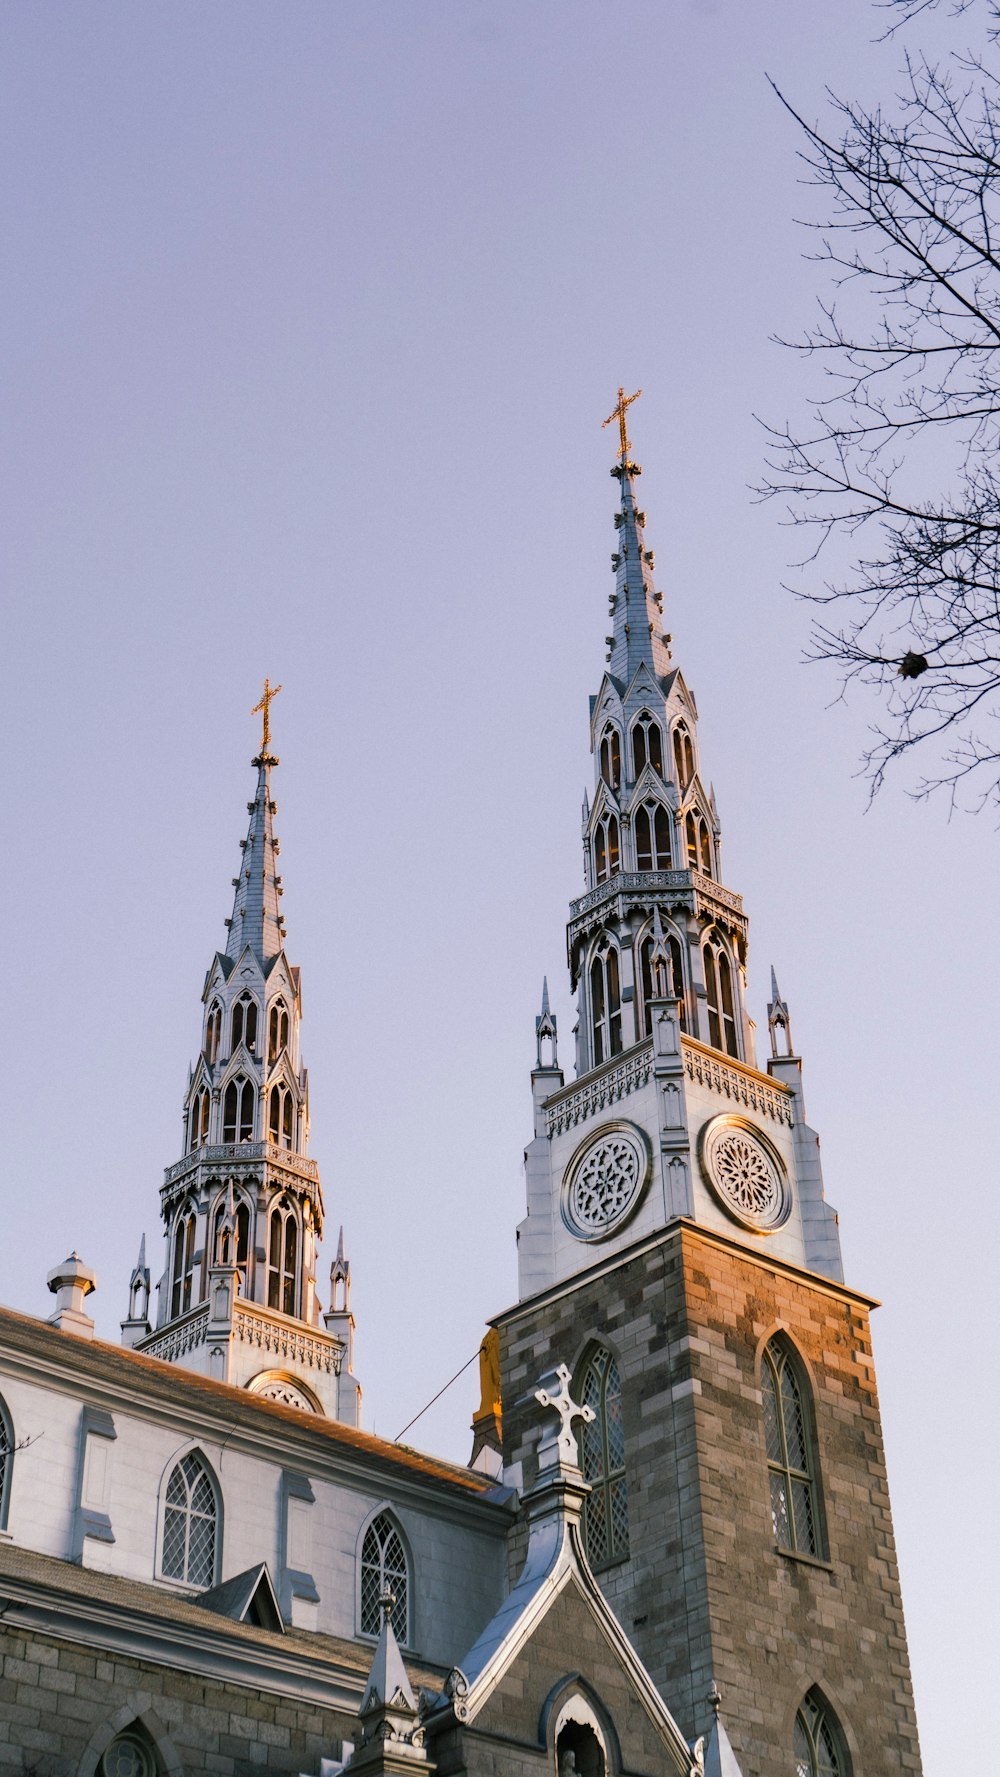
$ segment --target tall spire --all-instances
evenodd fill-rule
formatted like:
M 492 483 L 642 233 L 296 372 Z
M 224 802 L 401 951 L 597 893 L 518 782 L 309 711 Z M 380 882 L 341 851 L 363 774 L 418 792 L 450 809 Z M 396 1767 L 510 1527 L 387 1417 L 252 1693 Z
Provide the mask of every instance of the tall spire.
M 278 842 L 274 835 L 273 818 L 277 808 L 271 794 L 270 773 L 280 762 L 270 749 L 269 705 L 282 686 L 272 688 L 266 678 L 263 696 L 251 713 L 263 712 L 263 733 L 260 753 L 251 761 L 259 772 L 255 797 L 248 805 L 250 820 L 247 838 L 243 843 L 240 873 L 233 881 L 235 896 L 225 954 L 235 962 L 248 944 L 263 965 L 282 950 L 286 936 L 283 914 L 278 909 L 282 891 L 281 878 L 277 871 Z
M 612 676 L 624 686 L 630 684 L 639 665 L 646 664 L 659 679 L 671 671 L 669 640 L 662 630 L 662 600 L 652 581 L 653 552 L 646 548 L 644 536 L 645 514 L 636 506 L 634 480 L 642 468 L 630 458 L 631 442 L 626 435 L 625 418 L 627 407 L 641 395 L 641 388 L 628 398 L 620 387 L 617 407 L 603 424 L 607 426 L 617 420 L 620 432 L 620 451 L 611 472 L 621 483 L 621 506 L 615 517 L 619 545 L 611 558 L 617 581 L 611 599 L 612 633 L 609 639 L 608 665 Z

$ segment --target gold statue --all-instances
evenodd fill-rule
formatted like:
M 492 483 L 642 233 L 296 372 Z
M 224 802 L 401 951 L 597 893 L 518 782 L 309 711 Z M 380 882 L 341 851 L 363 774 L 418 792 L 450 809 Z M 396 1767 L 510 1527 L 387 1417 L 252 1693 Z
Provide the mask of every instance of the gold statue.
M 626 434 L 626 412 L 628 407 L 642 395 L 642 388 L 626 398 L 624 388 L 620 387 L 618 393 L 618 402 L 615 408 L 602 425 L 602 429 L 613 423 L 616 418 L 620 427 L 621 458 L 623 463 L 627 462 L 628 452 L 631 447 L 631 443 Z

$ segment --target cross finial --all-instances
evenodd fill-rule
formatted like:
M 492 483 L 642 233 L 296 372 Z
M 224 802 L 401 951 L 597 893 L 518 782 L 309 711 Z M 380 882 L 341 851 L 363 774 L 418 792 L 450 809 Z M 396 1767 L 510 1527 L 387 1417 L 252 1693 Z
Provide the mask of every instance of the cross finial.
M 623 465 L 627 462 L 631 441 L 627 438 L 626 427 L 626 412 L 628 407 L 643 394 L 641 389 L 626 397 L 624 388 L 620 386 L 618 393 L 618 402 L 615 408 L 602 425 L 602 429 L 607 427 L 617 419 L 619 424 L 621 457 Z
M 265 677 L 264 689 L 260 701 L 255 705 L 250 713 L 263 713 L 263 730 L 261 750 L 262 757 L 268 754 L 270 742 L 269 705 L 282 689 L 281 683 L 275 687 L 270 686 L 269 679 Z
M 539 1469 L 565 1466 L 575 1469 L 579 1468 L 579 1450 L 572 1426 L 576 1419 L 590 1424 L 595 1418 L 594 1410 L 589 1405 L 579 1405 L 572 1400 L 569 1390 L 570 1371 L 564 1363 L 541 1377 L 540 1385 L 535 1391 L 535 1398 L 541 1406 L 553 1409 L 559 1416 L 559 1431 L 547 1433 L 539 1449 Z

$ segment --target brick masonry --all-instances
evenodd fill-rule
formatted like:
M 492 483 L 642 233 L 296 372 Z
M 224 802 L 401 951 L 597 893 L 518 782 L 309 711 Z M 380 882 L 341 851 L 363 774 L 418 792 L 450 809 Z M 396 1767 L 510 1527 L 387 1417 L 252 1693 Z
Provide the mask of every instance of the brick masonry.
M 599 1574 L 600 1584 L 686 1735 L 708 1733 L 712 1718 L 704 1700 L 714 1678 L 722 1691 L 724 1719 L 746 1777 L 788 1777 L 795 1711 L 810 1686 L 821 1688 L 841 1724 L 857 1777 L 919 1772 L 920 1764 L 870 1338 L 867 1298 L 680 1221 L 605 1268 L 600 1265 L 500 1317 L 505 1460 L 522 1464 L 525 1486 L 533 1480 L 540 1423 L 531 1392 L 544 1368 L 562 1359 L 577 1372 L 591 1342 L 606 1342 L 617 1356 L 622 1381 L 630 1524 L 630 1557 Z M 771 1524 L 759 1374 L 762 1345 L 779 1328 L 795 1344 L 812 1391 L 824 1536 L 823 1563 L 777 1552 Z M 524 1550 L 515 1540 L 514 1567 Z

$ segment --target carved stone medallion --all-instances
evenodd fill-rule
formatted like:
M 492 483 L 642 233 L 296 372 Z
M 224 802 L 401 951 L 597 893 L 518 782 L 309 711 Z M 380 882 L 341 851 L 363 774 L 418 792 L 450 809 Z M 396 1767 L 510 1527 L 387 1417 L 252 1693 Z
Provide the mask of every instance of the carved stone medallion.
M 604 1127 L 578 1150 L 564 1176 L 561 1208 L 565 1224 L 578 1239 L 594 1241 L 606 1238 L 625 1222 L 637 1206 L 648 1180 L 650 1163 L 648 1143 L 641 1130 L 631 1123 L 622 1121 Z
M 772 1232 L 786 1221 L 791 1209 L 791 1193 L 780 1157 L 764 1133 L 747 1120 L 731 1115 L 722 1115 L 711 1120 L 702 1130 L 699 1147 L 702 1171 L 715 1196 L 729 1215 L 744 1226 L 760 1233 Z

